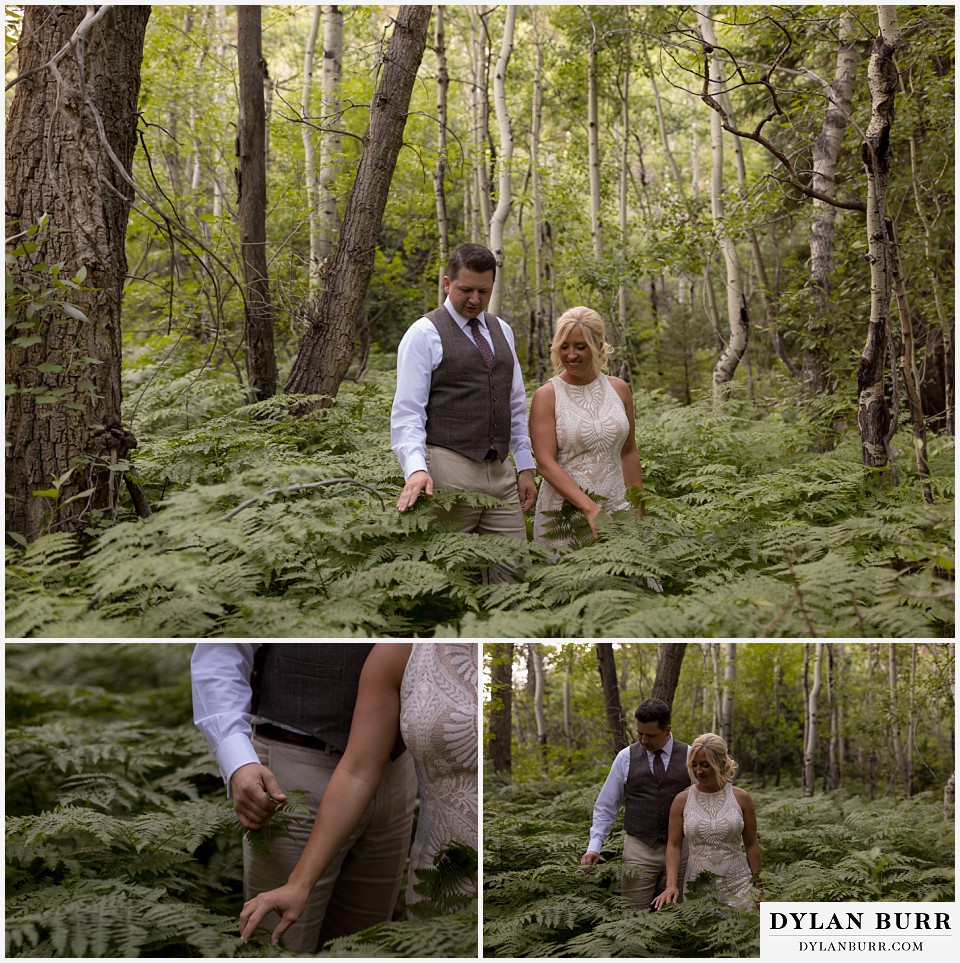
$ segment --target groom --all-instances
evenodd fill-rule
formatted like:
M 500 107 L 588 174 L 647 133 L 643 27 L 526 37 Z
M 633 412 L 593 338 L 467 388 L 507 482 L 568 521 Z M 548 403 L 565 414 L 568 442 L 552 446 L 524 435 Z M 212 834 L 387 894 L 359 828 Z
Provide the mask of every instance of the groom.
M 244 841 L 244 899 L 285 884 L 309 837 L 321 798 L 347 744 L 361 671 L 373 644 L 345 643 L 198 643 L 191 661 L 194 719 L 216 757 L 241 824 L 250 831 L 263 828 L 290 790 L 305 789 L 308 812 L 288 814 L 291 837 L 279 835 L 267 841 L 265 853 Z M 315 887 L 302 917 L 285 933 L 286 948 L 314 955 L 325 942 L 392 918 L 410 842 L 416 781 L 412 759 L 405 751 L 388 766 L 368 814 Z
M 406 482 L 396 506 L 403 513 L 436 489 L 456 489 L 492 494 L 508 504 L 490 507 L 457 506 L 449 513 L 457 531 L 505 535 L 527 540 L 523 514 L 536 502 L 535 466 L 528 434 L 525 389 L 510 327 L 498 317 L 486 313 L 497 272 L 494 253 L 480 244 L 466 243 L 451 253 L 444 279 L 445 304 L 415 321 L 399 343 L 397 365 L 397 387 L 391 414 L 391 446 L 399 460 Z M 506 456 L 514 454 L 517 473 Z
M 671 711 L 668 704 L 658 699 L 646 699 L 635 712 L 638 741 L 618 753 L 595 804 L 588 848 L 581 860 L 581 865 L 590 868 L 599 862 L 601 848 L 621 807 L 625 809 L 623 859 L 624 866 L 638 867 L 640 875 L 621 878 L 621 893 L 639 907 L 648 907 L 666 885 L 665 862 L 670 808 L 676 795 L 692 783 L 686 765 L 689 746 L 674 738 L 671 731 Z M 684 841 L 678 879 L 683 879 L 687 853 Z

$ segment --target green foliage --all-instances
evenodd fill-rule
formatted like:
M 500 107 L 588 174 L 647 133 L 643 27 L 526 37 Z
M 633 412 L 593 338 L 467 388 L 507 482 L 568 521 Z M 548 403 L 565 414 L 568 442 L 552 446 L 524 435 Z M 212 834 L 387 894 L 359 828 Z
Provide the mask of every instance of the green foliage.
M 227 799 L 215 761 L 191 720 L 188 665 L 191 647 L 184 644 L 67 644 L 25 643 L 6 645 L 6 957 L 216 957 L 297 955 L 256 940 L 240 943 L 237 920 L 242 903 L 241 828 Z M 475 899 L 451 916 L 420 922 L 393 923 L 349 938 L 354 952 L 328 950 L 324 955 L 393 956 L 415 946 L 428 956 L 431 945 L 455 958 L 476 952 L 477 911 Z M 466 902 L 453 891 L 465 874 L 476 873 L 476 854 L 471 852 L 438 869 L 427 885 L 446 908 Z M 263 834 L 284 833 L 284 815 L 297 807 L 297 790 L 289 790 L 290 801 Z

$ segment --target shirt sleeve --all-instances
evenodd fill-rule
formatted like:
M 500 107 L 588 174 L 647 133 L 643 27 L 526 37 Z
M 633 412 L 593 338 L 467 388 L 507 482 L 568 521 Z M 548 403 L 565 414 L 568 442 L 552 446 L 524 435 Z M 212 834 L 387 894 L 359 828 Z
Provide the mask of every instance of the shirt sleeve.
M 599 794 L 594 808 L 592 825 L 589 838 L 588 851 L 600 852 L 604 841 L 609 834 L 615 820 L 624 802 L 626 781 L 629 770 L 629 746 L 619 752 L 612 765 L 611 769 Z
M 252 733 L 251 712 L 252 692 L 250 680 L 257 644 L 229 643 L 197 643 L 191 661 L 191 677 L 195 723 L 205 738 L 216 759 L 230 796 L 230 777 L 242 765 L 260 762 L 251 740 Z
M 398 346 L 397 367 L 397 385 L 391 413 L 391 447 L 398 458 L 405 480 L 415 471 L 427 471 L 426 452 L 426 409 L 429 398 L 433 371 L 440 362 L 442 347 L 435 327 L 427 318 L 421 318 L 408 329 Z
M 529 436 L 526 397 L 526 391 L 518 358 L 516 353 L 514 336 L 511 328 L 502 319 L 498 319 L 511 351 L 514 363 L 511 393 L 511 434 L 510 449 L 513 454 L 517 470 L 535 470 L 536 465 Z

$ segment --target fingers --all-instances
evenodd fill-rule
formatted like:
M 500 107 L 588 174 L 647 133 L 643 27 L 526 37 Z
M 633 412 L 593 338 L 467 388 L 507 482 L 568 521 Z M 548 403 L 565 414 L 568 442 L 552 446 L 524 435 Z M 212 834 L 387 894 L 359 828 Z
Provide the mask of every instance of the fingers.
M 410 475 L 402 491 L 397 504 L 398 511 L 402 513 L 416 504 L 421 494 L 431 496 L 434 490 L 432 477 L 425 471 L 416 471 Z
M 267 767 L 257 764 L 248 764 L 235 771 L 231 778 L 231 789 L 234 799 L 234 807 L 240 822 L 246 829 L 259 829 L 267 823 L 277 808 L 278 803 L 285 801 L 286 796 L 273 774 Z
M 599 853 L 592 851 L 587 851 L 581 858 L 581 864 L 587 873 L 591 872 L 594 866 L 598 864 L 600 859 Z
M 254 935 L 264 918 L 271 912 L 279 914 L 281 918 L 271 934 L 271 943 L 276 946 L 284 934 L 299 918 L 303 907 L 297 908 L 300 902 L 289 886 L 263 893 L 246 902 L 240 915 L 240 938 L 245 941 Z
M 241 940 L 247 940 L 253 935 L 262 920 L 270 910 L 269 905 L 265 904 L 263 894 L 245 903 L 240 916 Z

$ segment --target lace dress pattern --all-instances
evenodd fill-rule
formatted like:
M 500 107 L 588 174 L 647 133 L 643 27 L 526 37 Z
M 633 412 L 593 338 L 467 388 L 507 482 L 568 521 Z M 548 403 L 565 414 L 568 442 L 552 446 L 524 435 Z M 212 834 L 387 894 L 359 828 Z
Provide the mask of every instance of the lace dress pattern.
M 689 884 L 704 870 L 717 876 L 712 882 L 712 889 L 719 898 L 732 905 L 747 905 L 751 903 L 751 873 L 747 862 L 742 839 L 744 822 L 742 812 L 734 794 L 732 784 L 726 784 L 719 792 L 703 793 L 694 786 L 690 787 L 684 809 L 684 836 L 688 843 L 689 851 L 684 882 L 684 896 Z
M 411 852 L 407 900 L 408 905 L 424 898 L 413 890 L 418 870 L 432 868 L 434 856 L 455 841 L 478 848 L 478 643 L 414 643 L 401 685 L 400 729 L 404 741 L 414 760 L 421 802 L 415 838 Z M 461 888 L 462 892 L 475 893 L 476 884 Z
M 555 415 L 557 435 L 557 462 L 582 490 L 600 498 L 607 512 L 628 508 L 621 459 L 621 451 L 629 433 L 629 421 L 622 401 L 606 375 L 599 372 L 597 378 L 585 385 L 568 384 L 559 375 L 551 379 L 555 394 Z M 538 495 L 534 525 L 534 540 L 562 545 L 562 540 L 549 539 L 546 535 L 553 523 L 553 517 L 544 513 L 561 509 L 565 499 L 544 479 Z

